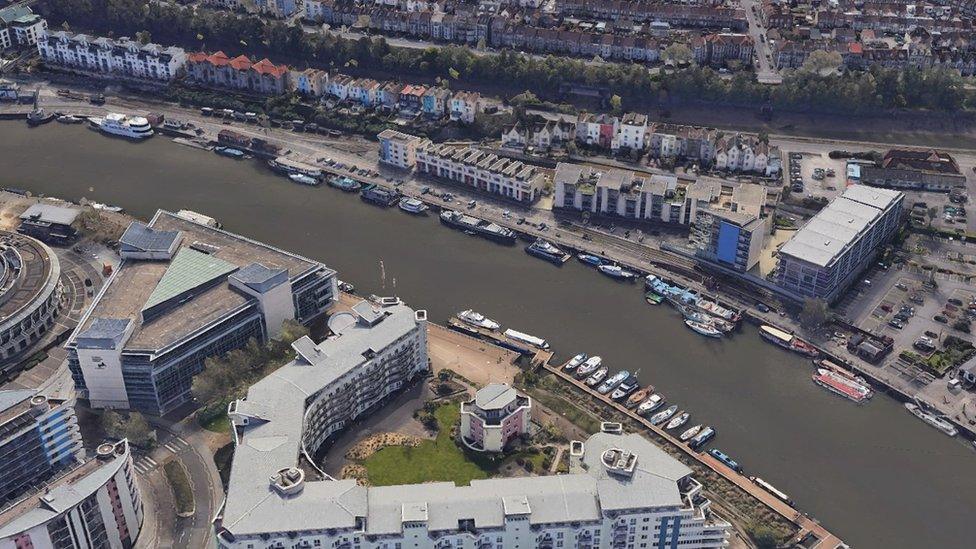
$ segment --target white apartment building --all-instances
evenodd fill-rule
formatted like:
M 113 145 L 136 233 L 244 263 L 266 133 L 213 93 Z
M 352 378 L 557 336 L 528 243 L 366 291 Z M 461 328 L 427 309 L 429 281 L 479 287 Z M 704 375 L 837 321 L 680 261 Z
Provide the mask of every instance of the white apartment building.
M 449 112 L 451 120 L 457 120 L 469 124 L 474 122 L 476 115 L 482 112 L 482 99 L 479 93 L 475 92 L 460 91 L 453 95 L 449 101 Z
M 412 170 L 416 163 L 418 146 L 426 140 L 422 138 L 410 135 L 390 129 L 387 129 L 377 135 L 380 147 L 379 156 L 381 162 L 403 169 Z
M 638 151 L 643 151 L 647 145 L 647 141 L 646 137 L 648 128 L 646 114 L 626 113 L 621 120 L 619 130 L 620 132 L 617 141 L 617 146 L 620 147 Z
M 519 161 L 501 157 L 494 154 L 469 147 L 458 148 L 445 145 L 439 145 L 428 142 L 417 148 L 416 172 L 456 182 L 521 202 L 530 203 L 539 198 L 548 178 L 548 171 Z
M 855 281 L 858 274 L 869 265 L 897 230 L 903 209 L 904 194 L 898 191 L 851 184 L 846 190 L 806 223 L 780 249 L 775 281 L 777 285 L 800 299 L 815 298 L 833 302 Z
M 303 5 L 304 17 L 312 21 L 320 21 L 324 19 L 327 12 L 326 9 L 331 10 L 332 3 L 321 0 L 304 0 Z
M 82 34 L 72 34 L 65 31 L 45 32 L 38 37 L 37 47 L 43 62 L 50 66 L 107 77 L 123 77 L 162 82 L 168 82 L 174 79 L 183 68 L 186 62 L 186 55 L 183 49 L 176 47 L 165 47 L 152 43 L 144 45 L 125 37 L 115 40 L 104 37 L 94 37 Z
M 302 71 L 290 70 L 289 83 L 293 90 L 306 97 L 320 97 L 328 92 L 329 80 L 329 76 L 328 72 L 310 68 Z
M 56 548 L 63 549 L 124 549 L 133 547 L 140 533 L 143 522 L 143 504 L 133 468 L 129 446 L 126 439 L 118 442 L 102 444 L 96 449 L 95 457 L 77 465 L 60 476 L 47 482 L 39 482 L 35 491 L 0 510 L 0 549 Z
M 0 9 L 0 51 L 16 46 L 31 46 L 36 44 L 37 38 L 47 27 L 47 21 L 38 15 L 33 13 L 30 7 L 22 5 L 11 5 Z
M 260 436 L 249 444 L 239 440 L 237 448 L 262 459 L 250 462 L 235 453 L 225 512 L 217 527 L 217 542 L 223 549 L 245 549 L 257 547 L 356 547 L 362 549 L 393 549 L 407 547 L 446 549 L 502 549 L 520 547 L 594 549 L 600 548 L 715 549 L 727 547 L 731 524 L 712 515 L 710 502 L 702 496 L 703 486 L 691 477 L 691 470 L 640 435 L 603 432 L 571 444 L 569 474 L 550 476 L 473 480 L 468 487 L 445 482 L 366 488 L 351 480 L 310 481 L 294 464 L 297 455 L 278 450 L 260 451 L 281 438 Z M 301 434 L 301 416 L 295 418 L 295 434 Z M 254 429 L 265 428 L 269 422 L 261 421 Z

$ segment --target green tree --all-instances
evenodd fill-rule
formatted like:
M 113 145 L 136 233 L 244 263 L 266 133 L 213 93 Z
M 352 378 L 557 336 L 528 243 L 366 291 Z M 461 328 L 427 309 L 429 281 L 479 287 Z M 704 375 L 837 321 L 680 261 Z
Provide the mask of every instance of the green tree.
M 800 321 L 805 327 L 812 328 L 822 326 L 829 318 L 829 309 L 826 302 L 823 299 L 809 298 L 804 301 L 802 310 L 800 314 Z
M 666 63 L 680 64 L 685 63 L 690 63 L 695 59 L 692 51 L 687 45 L 680 43 L 673 43 L 664 49 L 661 53 L 661 59 Z
M 609 101 L 609 105 L 613 113 L 619 114 L 622 109 L 622 98 L 618 95 L 615 94 L 610 97 Z
M 932 227 L 934 221 L 938 216 L 939 211 L 937 207 L 933 206 L 928 208 L 926 212 L 926 215 L 928 219 L 928 223 L 929 227 Z
M 817 75 L 824 76 L 835 73 L 843 63 L 843 59 L 839 53 L 820 50 L 816 50 L 809 55 L 803 64 L 800 70 L 807 73 Z

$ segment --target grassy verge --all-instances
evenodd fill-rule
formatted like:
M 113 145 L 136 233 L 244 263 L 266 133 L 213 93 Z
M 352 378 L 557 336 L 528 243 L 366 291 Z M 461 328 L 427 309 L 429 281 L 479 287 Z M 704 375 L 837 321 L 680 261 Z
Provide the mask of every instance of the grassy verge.
M 214 416 L 205 421 L 200 422 L 201 427 L 209 431 L 219 433 L 230 433 L 230 422 L 226 412 L 226 407 L 224 412 Z
M 164 471 L 173 493 L 178 514 L 186 514 L 193 513 L 195 509 L 191 486 L 185 470 L 181 463 L 175 459 L 166 463 L 164 467 Z
M 547 408 L 564 417 L 569 421 L 582 429 L 589 434 L 597 433 L 600 429 L 600 421 L 574 404 L 560 397 L 533 387 L 522 387 L 521 389 L 528 393 L 535 400 Z

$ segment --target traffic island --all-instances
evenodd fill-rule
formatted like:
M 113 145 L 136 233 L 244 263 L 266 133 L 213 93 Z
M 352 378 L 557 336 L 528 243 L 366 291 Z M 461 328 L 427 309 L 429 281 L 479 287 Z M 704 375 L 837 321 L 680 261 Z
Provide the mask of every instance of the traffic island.
M 180 461 L 174 459 L 168 462 L 164 466 L 164 472 L 171 489 L 174 497 L 177 516 L 182 518 L 191 517 L 195 512 L 195 505 L 193 495 L 192 486 L 184 466 Z

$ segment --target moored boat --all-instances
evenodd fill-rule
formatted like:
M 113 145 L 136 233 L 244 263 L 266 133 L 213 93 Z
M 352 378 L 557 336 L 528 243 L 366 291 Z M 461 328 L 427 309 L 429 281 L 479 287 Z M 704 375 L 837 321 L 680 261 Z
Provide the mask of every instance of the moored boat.
M 911 413 L 929 425 L 936 428 L 945 434 L 951 437 L 955 437 L 958 433 L 958 429 L 948 420 L 943 416 L 932 413 L 916 403 L 909 402 L 904 404 L 905 408 Z
M 855 374 L 842 366 L 835 363 L 827 359 L 821 359 L 812 361 L 819 367 L 831 370 L 839 375 L 866 387 L 869 387 L 869 382 L 863 377 Z
M 123 208 L 119 206 L 114 206 L 102 203 L 96 202 L 89 202 L 89 205 L 93 208 L 97 210 L 119 213 L 123 212 Z
M 631 408 L 637 407 L 642 402 L 652 395 L 654 389 L 653 385 L 649 385 L 646 387 L 638 390 L 630 395 L 625 403 L 626 407 Z
M 357 192 L 361 190 L 362 184 L 348 177 L 342 176 L 336 176 L 328 179 L 328 184 L 345 192 Z
M 311 186 L 316 186 L 320 184 L 319 180 L 309 175 L 298 173 L 288 174 L 288 178 L 294 182 L 304 185 Z
M 602 360 L 600 356 L 596 355 L 588 358 L 579 367 L 576 374 L 579 378 L 585 377 L 595 371 L 601 366 Z
M 791 344 L 794 337 L 792 334 L 769 325 L 762 325 L 759 329 L 761 337 L 766 340 L 779 346 L 792 351 Z
M 628 396 L 639 388 L 639 381 L 635 375 L 631 375 L 621 383 L 611 394 L 611 399 L 617 401 L 621 401 L 627 398 Z
M 584 253 L 578 253 L 577 256 L 578 260 L 591 266 L 599 267 L 605 263 L 600 257 L 590 254 Z
M 698 424 L 686 430 L 679 435 L 679 440 L 683 442 L 687 441 L 698 434 L 702 430 L 704 426 L 700 424 Z
M 818 385 L 834 393 L 850 400 L 856 403 L 860 403 L 869 398 L 871 391 L 865 387 L 859 385 L 846 379 L 827 369 L 820 368 L 812 376 L 812 380 Z
M 592 387 L 600 383 L 606 376 L 609 371 L 607 367 L 601 367 L 595 371 L 585 380 L 585 384 Z
M 687 412 L 683 412 L 678 415 L 670 420 L 665 427 L 665 429 L 670 430 L 675 429 L 680 427 L 686 423 L 690 417 L 690 414 Z
M 517 234 L 513 231 L 509 229 L 487 221 L 483 220 L 452 210 L 443 210 L 439 216 L 441 223 L 447 226 L 478 235 L 503 244 L 513 244 L 517 238 Z
M 75 115 L 61 115 L 57 117 L 57 122 L 65 124 L 80 124 L 85 122 L 85 118 Z
M 586 361 L 588 357 L 586 353 L 579 353 L 569 360 L 564 366 L 564 371 L 570 372 L 575 370 Z
M 398 202 L 399 196 L 397 192 L 375 185 L 371 185 L 364 186 L 360 192 L 360 196 L 363 201 L 377 205 L 385 208 L 389 207 Z
M 742 467 L 732 458 L 717 448 L 713 448 L 708 451 L 708 454 L 735 472 L 742 473 Z
M 91 124 L 100 131 L 107 134 L 138 140 L 146 139 L 152 136 L 154 132 L 151 126 L 146 118 L 137 116 L 129 117 L 120 113 L 109 113 L 103 118 L 93 118 L 89 119 Z
M 493 331 L 500 329 L 500 324 L 493 320 L 478 312 L 469 309 L 457 313 L 457 318 L 462 321 L 473 326 Z
M 697 449 L 704 445 L 716 435 L 715 430 L 711 427 L 704 427 L 701 431 L 690 440 L 688 444 L 692 449 Z
M 597 267 L 600 272 L 609 277 L 619 280 L 624 280 L 629 281 L 634 279 L 637 275 L 630 271 L 624 269 L 617 265 L 606 265 L 604 264 Z
M 569 259 L 570 255 L 544 239 L 538 239 L 524 249 L 531 255 L 545 260 L 557 265 L 562 265 Z
M 411 214 L 418 215 L 425 213 L 428 209 L 428 206 L 421 201 L 414 198 L 404 197 L 399 201 L 398 206 L 401 210 Z
M 707 324 L 688 319 L 684 323 L 691 329 L 701 335 L 708 337 L 718 338 L 722 336 L 722 332 L 710 324 Z
M 795 352 L 811 358 L 819 357 L 819 350 L 811 344 L 799 338 L 794 336 L 790 344 L 790 349 Z
M 38 126 L 49 122 L 55 119 L 55 114 L 44 110 L 44 109 L 39 108 L 31 111 L 28 115 L 26 121 L 28 126 Z
M 549 344 L 544 339 L 511 329 L 506 329 L 504 334 L 511 339 L 537 347 L 537 348 L 545 350 L 549 348 Z
M 219 146 L 214 148 L 214 152 L 219 155 L 235 159 L 242 159 L 246 156 L 245 152 L 239 149 L 231 147 Z
M 651 413 L 664 404 L 665 400 L 663 395 L 659 394 L 654 394 L 645 400 L 638 406 L 637 413 L 641 415 L 645 415 Z
M 677 405 L 672 405 L 667 408 L 655 414 L 650 418 L 650 422 L 654 425 L 659 425 L 669 420 L 677 411 Z
M 608 378 L 597 388 L 597 392 L 601 394 L 607 394 L 630 376 L 629 371 L 623 370 Z
M 791 506 L 795 506 L 793 500 L 787 495 L 759 477 L 749 477 L 750 480 L 785 503 Z
M 699 298 L 695 303 L 698 308 L 709 314 L 731 322 L 737 322 L 742 318 L 739 314 L 732 310 L 722 306 L 716 302 Z
M 652 291 L 648 291 L 650 292 L 645 293 L 645 301 L 649 304 L 655 305 L 659 305 L 663 302 L 664 298 Z

